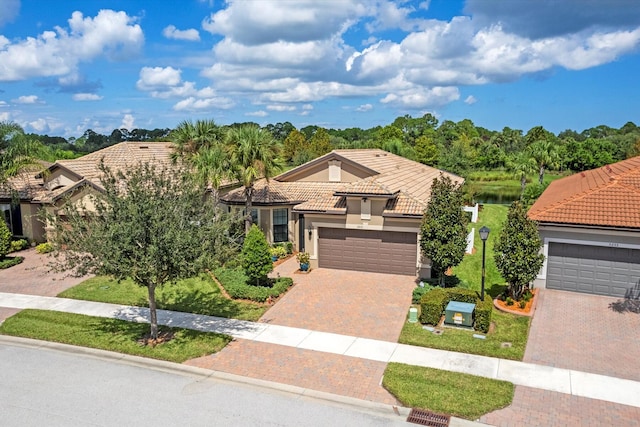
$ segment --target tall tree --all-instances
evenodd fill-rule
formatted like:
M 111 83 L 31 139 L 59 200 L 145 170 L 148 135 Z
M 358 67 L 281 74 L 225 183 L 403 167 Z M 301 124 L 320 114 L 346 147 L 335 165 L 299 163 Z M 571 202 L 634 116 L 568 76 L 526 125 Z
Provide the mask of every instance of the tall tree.
M 464 196 L 461 186 L 452 181 L 448 176 L 441 176 L 435 179 L 431 188 L 431 198 L 425 212 L 421 228 L 421 234 L 420 243 L 423 256 L 431 259 L 432 267 L 438 274 L 440 286 L 444 286 L 444 279 L 446 271 L 451 267 L 458 265 L 463 259 L 466 247 L 468 217 L 462 209 L 464 202 Z
M 516 178 L 520 180 L 521 190 L 521 198 L 524 193 L 526 185 L 528 175 L 535 172 L 537 168 L 535 160 L 531 155 L 529 151 L 525 150 L 510 158 L 508 162 L 510 167 L 513 171 Z
M 289 134 L 284 141 L 283 146 L 283 159 L 288 162 L 293 161 L 297 154 L 302 151 L 308 149 L 308 144 L 305 135 L 301 132 L 295 129 L 289 133 Z
M 245 233 L 249 232 L 252 222 L 251 212 L 254 184 L 257 179 L 262 178 L 269 180 L 281 167 L 278 157 L 279 148 L 269 132 L 253 125 L 245 125 L 228 130 L 227 137 L 231 152 L 231 165 L 233 173 L 238 182 L 244 186 L 245 204 Z
M 46 151 L 44 146 L 36 139 L 29 137 L 17 123 L 4 121 L 0 123 L 0 186 L 7 185 L 10 178 L 18 174 L 27 167 L 33 166 L 37 166 L 37 159 Z
M 326 129 L 322 128 L 318 128 L 309 141 L 310 150 L 314 157 L 318 157 L 330 152 L 332 148 L 330 142 L 330 137 Z
M 545 140 L 540 140 L 535 142 L 529 147 L 530 149 L 531 156 L 536 163 L 538 168 L 539 184 L 543 185 L 544 175 L 547 168 L 558 168 L 560 164 L 560 156 L 555 146 L 551 141 Z
M 50 236 L 56 252 L 58 269 L 71 271 L 78 275 L 89 274 L 108 275 L 120 280 L 127 278 L 148 289 L 151 340 L 157 339 L 158 329 L 155 292 L 157 288 L 179 279 L 191 277 L 207 268 L 212 268 L 239 250 L 239 241 L 228 234 L 233 228 L 229 215 L 218 211 L 204 195 L 203 187 L 195 185 L 193 180 L 175 170 L 159 169 L 149 164 L 142 164 L 123 171 L 113 171 L 101 165 L 103 176 L 101 181 L 104 191 L 95 193 L 92 199 L 93 210 L 79 203 L 67 202 L 64 207 L 65 219 L 49 214 L 45 219 L 56 228 Z
M 269 245 L 263 232 L 253 223 L 245 238 L 242 250 L 242 263 L 243 269 L 250 282 L 258 286 L 262 283 L 266 282 L 268 273 L 273 272 L 273 262 L 269 250 Z
M 510 207 L 507 218 L 494 249 L 496 266 L 508 284 L 508 292 L 513 299 L 518 300 L 529 285 L 535 278 L 543 265 L 544 257 L 540 252 L 542 242 L 539 236 L 536 222 L 529 219 L 525 210 L 520 202 L 514 202 Z

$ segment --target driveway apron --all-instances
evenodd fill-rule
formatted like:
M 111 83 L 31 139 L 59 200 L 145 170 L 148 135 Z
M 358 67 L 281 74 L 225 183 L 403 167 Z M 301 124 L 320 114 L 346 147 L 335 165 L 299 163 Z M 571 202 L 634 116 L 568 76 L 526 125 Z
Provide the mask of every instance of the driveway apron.
M 307 274 L 297 273 L 297 262 L 292 258 L 277 267 L 273 275 L 293 277 L 295 286 L 270 309 L 259 321 L 326 332 L 396 342 L 406 318 L 411 302 L 411 294 L 416 285 L 415 277 L 396 275 L 324 269 L 315 269 Z M 396 399 L 380 385 L 386 363 L 272 344 L 245 341 L 237 339 L 217 354 L 191 360 L 186 364 L 277 382 L 383 403 L 396 404 Z
M 563 291 L 544 289 L 541 293 L 533 320 L 523 361 L 533 363 L 640 381 L 640 341 L 636 338 L 640 327 L 640 313 L 632 311 L 628 302 L 614 298 Z M 640 408 L 518 386 L 511 406 L 484 416 L 481 421 L 498 426 L 534 426 L 601 425 L 640 426 Z

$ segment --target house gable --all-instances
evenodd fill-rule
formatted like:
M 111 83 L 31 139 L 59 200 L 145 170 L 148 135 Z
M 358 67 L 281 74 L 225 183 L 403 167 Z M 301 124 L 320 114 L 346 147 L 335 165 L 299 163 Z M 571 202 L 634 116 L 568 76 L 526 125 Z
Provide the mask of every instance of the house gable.
M 284 173 L 274 178 L 275 180 L 283 182 L 346 182 L 344 183 L 353 182 L 375 175 L 376 171 L 358 164 L 335 153 L 335 151 Z

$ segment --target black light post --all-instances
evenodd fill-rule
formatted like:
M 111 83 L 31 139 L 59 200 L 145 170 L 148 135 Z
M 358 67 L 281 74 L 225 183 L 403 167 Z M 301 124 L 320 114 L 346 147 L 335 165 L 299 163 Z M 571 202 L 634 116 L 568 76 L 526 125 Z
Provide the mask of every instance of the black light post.
M 484 226 L 480 228 L 479 233 L 480 237 L 483 242 L 482 263 L 482 268 L 481 291 L 481 301 L 484 301 L 485 276 L 485 257 L 486 241 L 488 238 L 490 231 L 489 227 Z

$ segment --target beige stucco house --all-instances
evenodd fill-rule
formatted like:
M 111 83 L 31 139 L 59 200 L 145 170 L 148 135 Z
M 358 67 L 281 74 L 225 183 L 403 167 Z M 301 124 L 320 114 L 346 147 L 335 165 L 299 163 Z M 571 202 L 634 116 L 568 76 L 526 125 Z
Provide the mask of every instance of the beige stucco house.
M 534 284 L 539 287 L 618 297 L 627 297 L 640 294 L 640 156 L 598 168 L 578 173 L 552 182 L 527 213 L 530 218 L 539 222 L 539 233 L 543 241 L 544 264 Z
M 255 185 L 252 216 L 271 242 L 293 241 L 297 250 L 310 252 L 311 268 L 317 267 L 415 275 L 430 277 L 430 262 L 421 258 L 419 244 L 419 234 L 422 217 L 428 203 L 433 180 L 444 174 L 457 183 L 463 183 L 463 178 L 378 149 L 351 149 L 334 151 L 268 180 L 258 180 Z M 222 195 L 221 202 L 231 207 L 241 208 L 246 204 L 242 187 Z

